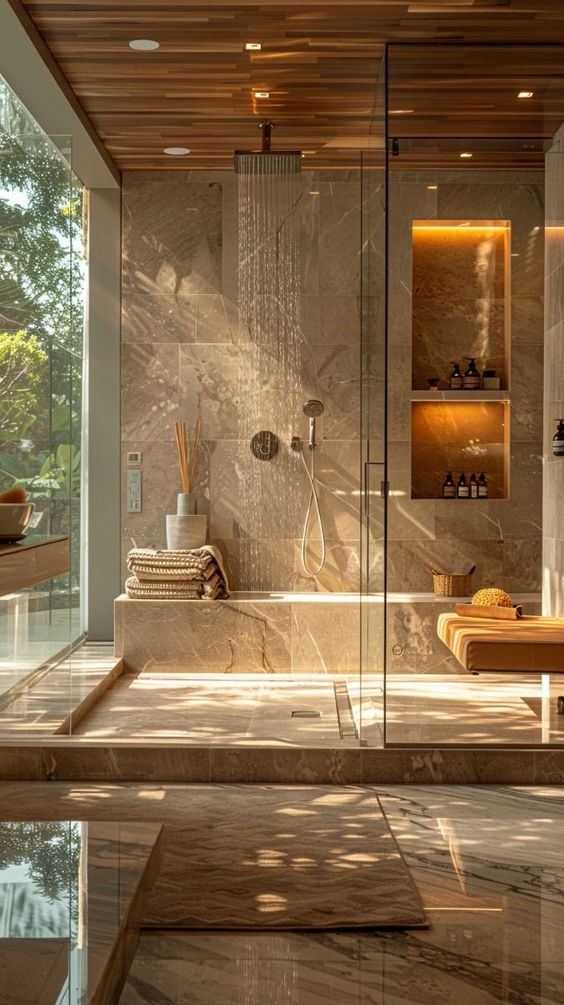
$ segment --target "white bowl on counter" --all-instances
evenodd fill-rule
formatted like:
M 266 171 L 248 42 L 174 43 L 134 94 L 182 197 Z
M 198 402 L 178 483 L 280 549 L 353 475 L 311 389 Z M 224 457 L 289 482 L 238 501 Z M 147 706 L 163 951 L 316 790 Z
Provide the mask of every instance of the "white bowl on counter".
M 0 543 L 6 543 L 20 540 L 25 537 L 25 533 L 35 509 L 35 504 L 27 502 L 25 503 L 0 503 Z

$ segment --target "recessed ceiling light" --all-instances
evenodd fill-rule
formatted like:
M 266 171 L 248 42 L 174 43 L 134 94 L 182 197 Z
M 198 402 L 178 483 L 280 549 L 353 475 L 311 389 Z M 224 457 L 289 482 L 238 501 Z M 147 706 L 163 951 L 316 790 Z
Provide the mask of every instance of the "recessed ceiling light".
M 191 152 L 189 148 L 184 147 L 180 146 L 172 146 L 163 149 L 163 153 L 172 156 L 181 156 L 189 154 Z
M 318 196 L 320 195 L 320 191 L 318 190 L 310 190 L 309 194 L 312 196 Z
M 526 91 L 525 90 L 518 92 L 517 98 L 524 99 L 532 98 L 534 93 L 533 91 Z
M 473 154 L 472 152 L 461 152 L 460 154 L 460 158 L 467 159 L 472 158 Z
M 270 92 L 266 91 L 255 91 L 254 93 L 254 97 L 258 99 L 268 99 L 270 96 Z
M 431 191 L 439 189 L 437 184 L 429 184 L 431 185 L 427 185 L 427 190 Z
M 405 109 L 390 109 L 389 114 L 394 115 L 405 115 L 414 113 L 414 109 L 410 108 Z
M 139 51 L 154 51 L 160 47 L 160 43 L 157 41 L 149 39 L 134 39 L 128 43 L 130 48 Z
M 245 49 L 249 51 L 260 51 L 262 48 L 262 44 L 259 42 L 245 42 Z

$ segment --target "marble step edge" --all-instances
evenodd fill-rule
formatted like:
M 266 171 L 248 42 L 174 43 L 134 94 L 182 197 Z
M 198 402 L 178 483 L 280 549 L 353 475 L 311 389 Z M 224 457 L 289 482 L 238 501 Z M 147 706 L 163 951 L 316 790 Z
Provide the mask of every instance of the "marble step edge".
M 121 658 L 116 658 L 115 664 L 98 682 L 92 689 L 88 691 L 75 707 L 71 709 L 70 713 L 53 732 L 54 735 L 70 735 L 72 731 L 94 707 L 102 696 L 116 681 L 124 672 L 125 665 Z
M 161 826 L 132 892 L 128 902 L 121 915 L 116 935 L 108 951 L 103 946 L 98 954 L 89 947 L 88 963 L 89 979 L 94 975 L 93 987 L 89 987 L 85 1005 L 114 1005 L 118 1001 L 136 953 L 140 937 L 142 917 L 148 896 L 161 868 L 164 828 Z
M 62 740 L 53 738 L 33 743 L 3 742 L 0 746 L 0 781 L 67 781 L 111 782 L 204 783 L 387 784 L 419 784 L 564 785 L 564 747 L 415 747 L 388 747 L 306 748 L 262 745 L 228 746 L 188 746 L 172 742 L 166 745 L 161 740 L 138 742 L 72 737 Z

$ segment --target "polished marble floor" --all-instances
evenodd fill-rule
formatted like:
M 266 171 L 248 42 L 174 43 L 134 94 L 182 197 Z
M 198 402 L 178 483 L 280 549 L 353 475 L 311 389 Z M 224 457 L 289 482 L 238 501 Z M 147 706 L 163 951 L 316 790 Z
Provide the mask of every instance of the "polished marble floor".
M 144 931 L 119 1005 L 382 1005 L 564 1005 L 564 788 L 400 786 L 376 790 L 425 907 L 430 927 L 399 932 L 298 932 Z M 179 820 L 188 812 L 193 786 L 69 784 L 55 783 L 4 783 L 0 788 L 1 804 L 13 818 L 145 821 L 160 824 Z
M 105 737 L 178 741 L 189 744 L 232 745 L 255 744 L 309 747 L 355 747 L 360 737 L 372 748 L 383 745 L 384 693 L 382 675 L 347 676 L 303 674 L 290 675 L 145 673 L 138 675 L 122 674 L 75 729 L 75 735 L 99 740 Z M 564 691 L 564 683 L 557 675 L 552 678 L 550 699 L 542 701 L 540 675 L 493 674 L 477 675 L 392 675 L 386 681 L 386 742 L 402 744 L 536 744 L 564 741 L 564 716 L 557 713 L 557 695 Z M 318 718 L 301 717 L 302 712 L 317 712 Z
M 563 788 L 400 787 L 378 791 L 398 842 L 422 896 L 431 925 L 428 929 L 399 932 L 309 933 L 157 932 L 143 935 L 119 1005 L 389 1005 L 562 1005 L 564 998 L 564 794 Z

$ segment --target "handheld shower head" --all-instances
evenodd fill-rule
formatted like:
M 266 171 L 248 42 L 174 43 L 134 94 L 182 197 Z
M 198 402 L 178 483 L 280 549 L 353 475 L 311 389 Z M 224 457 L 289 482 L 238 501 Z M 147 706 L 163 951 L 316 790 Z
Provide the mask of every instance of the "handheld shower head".
M 309 419 L 309 449 L 314 450 L 317 446 L 315 437 L 316 425 L 316 418 L 321 416 L 325 410 L 324 404 L 319 400 L 315 399 L 311 399 L 304 405 L 303 412 Z
M 314 399 L 310 399 L 304 406 L 303 411 L 306 416 L 310 418 L 320 417 L 324 412 L 325 408 L 324 404 L 320 400 Z

